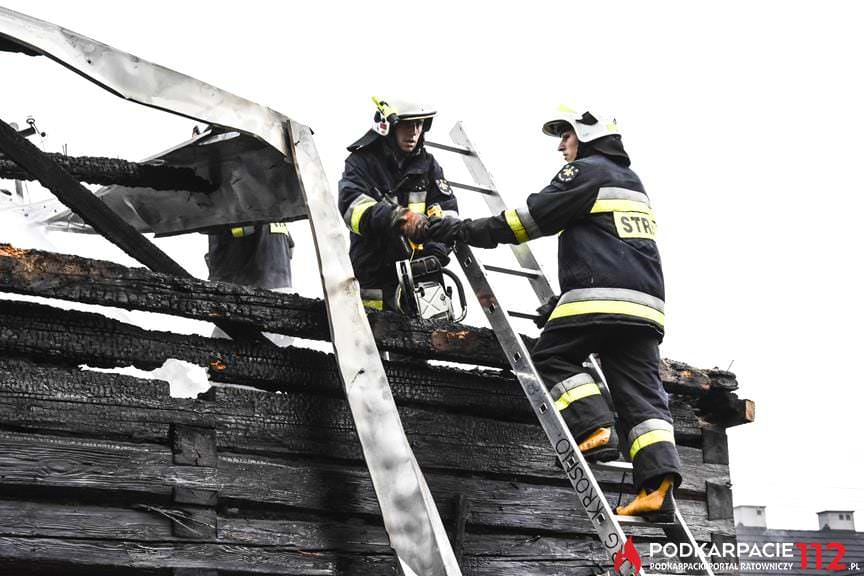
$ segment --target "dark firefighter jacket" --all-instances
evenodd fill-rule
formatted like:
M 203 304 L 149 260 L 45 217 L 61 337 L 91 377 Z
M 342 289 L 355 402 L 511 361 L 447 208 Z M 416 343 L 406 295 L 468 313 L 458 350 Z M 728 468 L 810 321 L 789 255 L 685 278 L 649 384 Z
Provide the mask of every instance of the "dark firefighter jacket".
M 471 243 L 480 246 L 501 243 L 521 243 L 538 237 L 559 234 L 558 247 L 559 280 L 562 293 L 545 329 L 594 324 L 648 325 L 655 328 L 662 338 L 664 322 L 664 284 L 660 256 L 655 242 L 656 222 L 647 196 L 639 178 L 632 170 L 600 154 L 595 154 L 566 164 L 545 189 L 528 197 L 526 207 L 502 212 L 499 216 L 466 223 Z
M 345 169 L 339 184 L 339 209 L 351 232 L 350 256 L 355 274 L 366 295 L 373 289 L 391 293 L 398 283 L 395 268 L 396 261 L 411 257 L 411 252 L 397 231 L 391 229 L 391 213 L 395 205 L 403 206 L 414 212 L 431 216 L 458 215 L 457 202 L 439 164 L 425 149 L 421 140 L 415 152 L 405 158 L 400 166 L 395 153 L 385 139 L 372 132 L 348 148 L 353 151 L 346 160 Z M 427 243 L 425 248 L 446 254 L 448 250 L 444 244 Z M 423 256 L 419 250 L 415 257 Z
M 209 233 L 208 237 L 209 245 L 206 257 L 211 279 L 267 289 L 287 288 L 292 286 L 291 269 L 292 250 L 294 245 L 285 223 L 273 223 L 264 225 L 237 227 Z

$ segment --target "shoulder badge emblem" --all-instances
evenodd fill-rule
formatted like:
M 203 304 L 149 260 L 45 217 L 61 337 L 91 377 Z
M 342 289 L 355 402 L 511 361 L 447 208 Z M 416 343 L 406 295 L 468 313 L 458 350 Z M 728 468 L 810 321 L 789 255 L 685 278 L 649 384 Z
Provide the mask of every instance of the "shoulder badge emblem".
M 436 183 L 441 193 L 447 195 L 452 195 L 452 190 L 448 182 L 444 179 L 437 179 Z
M 566 183 L 571 181 L 575 178 L 578 173 L 578 169 L 567 163 L 560 171 L 557 176 L 560 181 Z

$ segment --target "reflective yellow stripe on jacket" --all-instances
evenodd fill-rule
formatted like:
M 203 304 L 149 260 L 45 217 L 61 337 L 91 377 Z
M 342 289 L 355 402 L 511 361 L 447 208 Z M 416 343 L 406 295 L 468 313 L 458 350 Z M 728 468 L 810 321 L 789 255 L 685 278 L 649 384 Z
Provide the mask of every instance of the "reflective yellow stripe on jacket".
M 360 294 L 363 306 L 367 309 L 382 311 L 384 307 L 383 304 L 383 290 L 379 289 L 361 289 Z
M 555 407 L 559 412 L 568 408 L 571 404 L 589 396 L 600 395 L 601 391 L 591 375 L 587 373 L 580 373 L 572 376 L 557 384 L 550 390 L 550 394 L 554 402 Z
M 651 214 L 652 210 L 648 196 L 643 193 L 622 188 L 612 187 L 601 187 L 598 192 L 597 198 L 594 205 L 592 206 L 591 213 L 596 213 L 622 211 L 639 212 Z
M 360 194 L 349 206 L 343 215 L 343 219 L 352 231 L 359 235 L 360 233 L 359 227 L 361 219 L 365 211 L 377 203 L 375 199 L 365 194 Z
M 668 442 L 675 445 L 673 424 L 661 419 L 650 419 L 642 422 L 633 427 L 629 433 L 630 447 L 629 454 L 631 461 L 633 460 L 640 450 L 648 446 L 662 442 Z
M 244 226 L 242 227 L 232 227 L 230 231 L 233 237 L 238 238 L 249 236 L 255 233 L 255 226 Z
M 421 192 L 412 192 L 408 194 L 408 207 L 409 211 L 419 214 L 426 214 L 426 191 Z
M 539 228 L 536 224 L 527 207 L 516 209 L 511 209 L 504 211 L 504 216 L 507 223 L 519 244 L 534 239 L 541 237 L 543 235 Z
M 561 318 L 589 314 L 612 314 L 635 317 L 651 321 L 662 327 L 665 321 L 664 312 L 664 303 L 660 299 L 635 290 L 611 288 L 573 289 L 563 294 L 555 309 L 549 317 L 549 321 Z

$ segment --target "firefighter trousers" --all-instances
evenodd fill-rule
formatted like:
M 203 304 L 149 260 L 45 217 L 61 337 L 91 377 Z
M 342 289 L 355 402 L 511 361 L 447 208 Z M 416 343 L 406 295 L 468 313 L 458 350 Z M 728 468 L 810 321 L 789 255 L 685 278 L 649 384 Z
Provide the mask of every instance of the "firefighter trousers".
M 622 450 L 634 464 L 634 486 L 641 488 L 647 485 L 651 487 L 665 475 L 674 475 L 676 487 L 681 481 L 681 464 L 675 444 L 668 398 L 659 377 L 659 335 L 650 327 L 621 325 L 597 325 L 574 327 L 558 327 L 543 331 L 532 352 L 532 360 L 575 439 L 580 442 L 598 428 L 615 424 L 613 414 L 591 374 L 584 369 L 583 364 L 591 353 L 598 353 L 619 419 L 618 429 L 621 434 Z

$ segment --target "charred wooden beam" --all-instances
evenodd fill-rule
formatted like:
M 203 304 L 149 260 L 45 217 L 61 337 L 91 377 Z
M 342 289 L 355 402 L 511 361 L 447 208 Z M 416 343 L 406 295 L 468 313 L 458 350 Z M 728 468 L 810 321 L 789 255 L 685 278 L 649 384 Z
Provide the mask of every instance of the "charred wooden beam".
M 128 254 L 154 271 L 184 277 L 191 277 L 181 266 L 116 214 L 101 200 L 81 184 L 54 161 L 6 123 L 0 120 L 0 148 L 15 162 L 31 174 L 63 203 L 97 231 Z M 269 341 L 256 330 L 230 324 L 216 322 L 225 332 L 235 338 L 255 340 L 262 345 L 270 345 Z
M 275 394 L 234 387 L 217 387 L 200 400 L 180 399 L 150 395 L 156 388 L 146 381 L 130 377 L 39 366 L 29 362 L 0 360 L 0 426 L 37 434 L 58 434 L 107 440 L 159 443 L 174 448 L 178 428 L 198 430 L 213 427 L 218 451 L 283 455 L 301 454 L 306 457 L 361 462 L 362 456 L 347 403 L 342 396 L 326 397 L 303 394 Z M 485 418 L 479 414 L 445 413 L 446 404 L 429 407 L 403 404 L 405 388 L 394 390 L 407 434 L 425 467 L 482 474 L 533 477 L 547 481 L 558 481 L 561 475 L 547 442 L 536 422 L 526 423 Z M 676 434 L 686 471 L 681 497 L 702 498 L 706 479 L 728 478 L 728 466 L 706 464 L 698 446 L 690 446 L 697 430 L 684 428 L 677 422 Z M 621 474 L 601 471 L 599 479 L 617 490 Z M 681 422 L 688 405 L 672 413 Z M 112 401 L 109 390 L 117 389 L 118 399 Z M 140 398 L 134 398 L 135 385 L 140 385 Z M 517 397 L 514 401 L 527 406 L 526 400 Z
M 178 190 L 194 192 L 210 192 L 216 189 L 214 184 L 196 174 L 193 169 L 184 167 L 174 167 L 132 162 L 122 159 L 90 156 L 74 157 L 56 153 L 46 153 L 46 157 L 62 168 L 78 181 L 101 185 L 117 184 L 132 187 L 145 187 L 157 190 Z M 15 162 L 0 155 L 0 178 L 19 180 L 35 180 L 34 176 Z
M 106 367 L 132 365 L 144 369 L 154 369 L 171 357 L 209 367 L 211 380 L 256 386 L 268 390 L 302 391 L 341 397 L 343 393 L 333 356 L 306 349 L 266 349 L 247 343 L 206 338 L 198 336 L 149 331 L 92 313 L 59 310 L 48 306 L 19 302 L 4 302 L 0 315 L 0 348 L 13 355 L 33 357 L 45 361 Z M 533 422 L 520 388 L 512 376 L 486 371 L 467 371 L 448 368 L 387 363 L 385 367 L 394 394 L 400 403 L 447 407 L 451 410 L 525 422 Z M 698 431 L 698 421 L 689 425 Z
M 0 149 L 17 164 L 23 168 L 48 189 L 65 205 L 78 214 L 97 231 L 134 258 L 154 270 L 181 276 L 190 276 L 185 270 L 130 225 L 120 218 L 98 198 L 76 180 L 55 162 L 6 123 L 0 120 Z
M 293 294 L 283 294 L 224 283 L 160 274 L 141 268 L 130 268 L 110 262 L 34 250 L 22 250 L 0 243 L 0 290 L 9 292 L 175 315 L 204 321 L 225 320 L 248 328 L 318 340 L 329 340 L 329 329 L 323 302 Z M 425 322 L 393 313 L 370 313 L 369 319 L 379 348 L 421 357 L 497 367 L 509 366 L 493 333 L 490 329 L 443 322 Z M 738 387 L 733 374 L 716 370 L 703 371 L 680 362 L 668 361 L 661 368 L 661 376 L 668 391 L 699 396 L 714 388 L 733 390 Z

